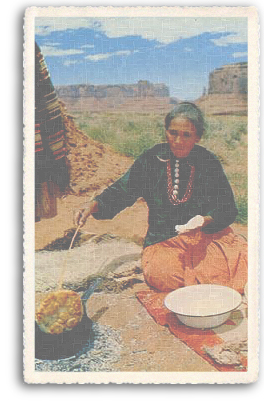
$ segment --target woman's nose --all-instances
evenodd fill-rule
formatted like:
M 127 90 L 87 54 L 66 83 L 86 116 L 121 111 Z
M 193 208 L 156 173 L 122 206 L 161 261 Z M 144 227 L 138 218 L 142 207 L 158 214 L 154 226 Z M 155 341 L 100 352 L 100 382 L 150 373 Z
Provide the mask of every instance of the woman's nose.
M 181 138 L 178 134 L 175 139 L 175 143 L 179 143 L 177 144 L 181 143 Z

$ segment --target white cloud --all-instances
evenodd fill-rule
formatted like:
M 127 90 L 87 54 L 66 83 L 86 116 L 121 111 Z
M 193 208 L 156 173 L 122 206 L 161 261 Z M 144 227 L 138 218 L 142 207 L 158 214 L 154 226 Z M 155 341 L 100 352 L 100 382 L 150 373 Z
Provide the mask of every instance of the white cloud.
M 95 62 L 105 59 L 107 59 L 114 56 L 127 56 L 131 54 L 136 52 L 135 50 L 134 52 L 127 50 L 123 50 L 125 51 L 118 51 L 110 53 L 102 53 L 93 55 L 89 55 L 84 58 Z
M 236 35 L 231 35 L 223 36 L 218 39 L 211 39 L 212 42 L 217 46 L 224 46 L 224 47 L 229 45 L 232 44 L 247 43 L 247 39 L 246 34 L 242 35 L 234 34 Z
M 194 50 L 192 48 L 186 47 L 184 49 L 185 52 L 191 52 Z
M 62 45 L 60 44 L 62 43 L 52 42 L 48 40 L 46 40 L 43 42 L 45 46 L 49 46 L 54 47 Z
M 91 18 L 85 18 L 63 17 L 36 17 L 35 20 L 35 30 L 36 34 L 43 36 L 49 35 L 51 32 L 58 31 L 64 31 L 68 29 L 91 28 L 94 26 L 95 19 Z
M 247 19 L 245 18 L 191 18 L 174 18 L 167 17 L 163 18 L 121 18 L 117 24 L 116 19 L 110 18 L 101 21 L 102 25 L 101 29 L 110 37 L 116 37 L 128 35 L 139 35 L 146 39 L 150 39 L 157 40 L 161 43 L 168 43 L 176 41 L 183 38 L 187 38 L 199 35 L 205 32 L 216 33 L 221 33 L 232 32 L 244 41 L 246 37 L 247 27 Z
M 81 46 L 81 48 L 92 48 L 96 47 L 92 44 L 88 44 Z
M 87 28 L 94 29 L 98 32 L 103 32 L 110 38 L 121 37 L 131 35 L 137 35 L 149 40 L 155 40 L 161 43 L 167 44 L 178 40 L 182 38 L 187 38 L 199 35 L 206 32 L 215 33 L 221 33 L 232 32 L 238 43 L 243 43 L 247 42 L 247 18 L 195 17 L 197 18 L 173 17 L 125 17 L 93 18 L 58 17 L 54 18 L 36 18 L 36 34 L 45 36 L 54 31 L 63 31 L 69 29 Z M 223 38 L 223 43 L 220 38 L 217 45 L 223 45 L 228 40 Z
M 90 55 L 87 56 L 84 58 L 95 62 L 105 59 L 107 59 L 113 55 L 114 54 L 106 53 L 104 54 L 102 54 Z
M 234 54 L 233 52 L 233 57 L 236 58 L 247 57 L 248 53 L 246 52 L 235 52 Z
M 67 56 L 70 55 L 83 54 L 84 52 L 84 51 L 76 49 L 67 49 L 65 50 L 61 49 L 51 46 L 42 46 L 41 49 L 42 54 L 46 57 L 48 56 L 53 57 Z
M 76 60 L 65 60 L 63 63 L 63 65 L 67 66 L 67 67 L 71 65 L 80 64 L 80 61 Z

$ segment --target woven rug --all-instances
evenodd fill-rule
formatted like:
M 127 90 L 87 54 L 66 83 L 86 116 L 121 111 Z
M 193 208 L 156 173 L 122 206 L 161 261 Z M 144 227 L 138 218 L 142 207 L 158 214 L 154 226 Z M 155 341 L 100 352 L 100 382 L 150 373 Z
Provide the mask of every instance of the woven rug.
M 244 301 L 239 308 L 233 312 L 229 319 L 221 326 L 211 329 L 196 329 L 188 327 L 180 322 L 175 314 L 167 309 L 164 304 L 164 299 L 168 293 L 163 293 L 151 290 L 137 292 L 136 296 L 138 299 L 157 323 L 163 326 L 168 326 L 170 332 L 218 370 L 228 372 L 247 371 L 247 309 Z

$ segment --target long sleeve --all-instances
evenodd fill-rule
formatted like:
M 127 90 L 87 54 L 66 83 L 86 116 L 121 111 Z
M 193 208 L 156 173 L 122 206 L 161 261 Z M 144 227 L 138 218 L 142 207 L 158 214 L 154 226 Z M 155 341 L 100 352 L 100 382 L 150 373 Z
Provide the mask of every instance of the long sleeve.
M 220 163 L 217 159 L 213 159 L 215 160 L 211 160 L 210 167 L 206 174 L 208 178 L 206 189 L 207 195 L 209 199 L 209 206 L 210 210 L 208 211 L 207 216 L 211 216 L 213 218 L 213 222 L 204 228 L 203 231 L 209 233 L 222 230 L 227 227 L 234 222 L 238 212 L 235 202 L 233 192 L 228 181 L 226 176 Z
M 98 196 L 94 199 L 98 202 L 98 211 L 92 215 L 97 219 L 111 219 L 120 212 L 124 209 L 134 204 L 138 198 L 143 197 L 144 183 L 144 157 L 143 155 L 138 159 L 137 159 L 129 170 L 119 179 L 116 182 L 106 189 Z
M 144 247 L 160 242 L 175 236 L 175 224 L 186 224 L 190 219 L 198 214 L 205 216 L 212 216 L 213 221 L 204 228 L 205 232 L 211 233 L 219 231 L 230 225 L 236 219 L 237 211 L 232 190 L 230 186 L 220 163 L 212 153 L 197 145 L 191 153 L 187 161 L 183 161 L 182 168 L 184 169 L 187 162 L 195 167 L 195 177 L 192 197 L 189 200 L 178 205 L 174 205 L 170 202 L 167 191 L 167 167 L 166 160 L 170 158 L 175 163 L 174 158 L 167 143 L 156 145 L 142 154 L 134 163 L 130 169 L 119 179 L 94 199 L 98 201 L 98 211 L 92 215 L 97 219 L 111 219 L 127 207 L 132 206 L 137 199 L 141 197 L 145 199 L 149 210 L 149 226 L 145 240 Z

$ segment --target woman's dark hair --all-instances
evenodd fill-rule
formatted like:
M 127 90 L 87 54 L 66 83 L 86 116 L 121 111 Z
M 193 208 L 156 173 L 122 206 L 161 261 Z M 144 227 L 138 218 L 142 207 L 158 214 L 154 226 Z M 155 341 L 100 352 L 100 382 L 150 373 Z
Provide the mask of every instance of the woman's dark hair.
M 195 126 L 197 135 L 201 138 L 204 132 L 205 128 L 205 123 L 204 119 L 203 114 L 199 108 L 193 103 L 189 102 L 180 102 L 182 103 L 178 103 L 176 107 L 170 112 L 166 115 L 165 120 L 165 129 L 167 130 L 169 127 L 172 120 L 178 117 L 183 117 L 187 119 Z

